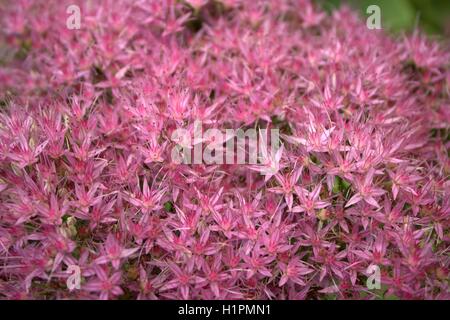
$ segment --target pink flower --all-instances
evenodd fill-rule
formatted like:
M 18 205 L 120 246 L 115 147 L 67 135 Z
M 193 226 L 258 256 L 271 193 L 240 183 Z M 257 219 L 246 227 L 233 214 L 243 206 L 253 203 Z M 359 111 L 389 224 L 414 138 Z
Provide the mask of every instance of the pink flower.
M 193 274 L 192 264 L 187 265 L 183 271 L 180 267 L 173 263 L 169 263 L 168 266 L 174 277 L 172 280 L 168 281 L 165 285 L 161 287 L 161 291 L 164 291 L 176 288 L 180 293 L 182 298 L 186 300 L 189 299 L 191 287 L 196 284 L 201 283 L 201 278 Z
M 379 204 L 374 198 L 383 195 L 386 191 L 380 188 L 378 188 L 372 185 L 373 184 L 372 180 L 375 173 L 375 169 L 370 169 L 365 178 L 364 179 L 360 178 L 355 178 L 355 186 L 357 191 L 347 203 L 346 207 L 353 205 L 363 200 L 369 204 L 378 208 L 380 208 Z
M 99 292 L 100 294 L 99 299 L 103 300 L 107 300 L 111 297 L 122 295 L 123 291 L 119 285 L 121 281 L 121 276 L 122 276 L 120 272 L 116 272 L 109 276 L 102 267 L 96 265 L 95 269 L 96 279 L 91 280 L 83 286 L 83 290 L 91 292 Z
M 299 260 L 294 258 L 289 261 L 288 264 L 282 263 L 280 264 L 281 268 L 284 272 L 279 282 L 279 286 L 285 285 L 288 281 L 292 281 L 294 283 L 304 286 L 305 284 L 304 279 L 303 281 L 302 277 L 315 271 L 307 267 Z
M 126 193 L 125 198 L 129 202 L 139 208 L 145 213 L 149 213 L 162 207 L 160 202 L 166 192 L 166 188 L 161 189 L 159 190 L 155 189 L 151 190 L 148 185 L 147 179 L 145 177 L 144 179 L 142 191 L 137 187 L 135 193 Z
M 301 176 L 302 168 L 298 168 L 290 174 L 285 175 L 277 174 L 276 173 L 275 177 L 277 181 L 280 185 L 280 187 L 273 187 L 268 190 L 279 194 L 284 194 L 286 203 L 289 209 L 292 210 L 293 202 L 294 187 L 295 187 L 298 181 L 300 176 Z
M 103 264 L 111 262 L 114 269 L 118 270 L 122 259 L 124 259 L 130 256 L 134 253 L 139 250 L 139 248 L 125 249 L 122 247 L 117 239 L 113 234 L 109 234 L 103 247 L 101 251 L 102 255 L 94 261 L 98 264 Z
M 61 204 L 55 194 L 50 195 L 49 203 L 41 204 L 37 205 L 37 209 L 42 216 L 44 221 L 49 224 L 60 225 L 62 222 L 62 218 L 70 206 L 66 203 Z
M 299 199 L 300 205 L 293 207 L 292 212 L 307 212 L 310 216 L 314 214 L 316 209 L 322 209 L 330 205 L 328 202 L 319 200 L 320 193 L 321 189 L 321 185 L 318 185 L 311 191 L 306 190 L 299 186 L 295 186 L 295 191 Z

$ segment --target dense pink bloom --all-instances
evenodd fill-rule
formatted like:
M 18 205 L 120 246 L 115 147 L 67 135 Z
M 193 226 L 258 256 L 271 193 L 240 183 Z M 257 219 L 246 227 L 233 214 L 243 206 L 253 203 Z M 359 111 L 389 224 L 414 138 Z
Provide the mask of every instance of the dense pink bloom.
M 0 50 L 8 53 L 0 58 L 0 277 L 0 299 L 350 299 L 368 299 L 393 296 L 403 299 L 448 299 L 450 195 L 449 129 L 450 125 L 450 59 L 448 43 L 427 38 L 419 30 L 399 38 L 366 27 L 365 21 L 346 6 L 328 14 L 310 0 L 222 1 L 122 0 L 76 1 L 17 0 L 0 7 Z M 186 144 L 186 157 L 205 144 L 221 148 L 231 137 L 193 137 L 196 121 L 202 121 L 203 129 L 280 129 L 281 147 L 276 151 L 262 144 L 260 164 L 176 163 L 171 156 L 176 144 Z M 72 31 L 66 27 L 66 7 L 77 3 L 81 9 L 81 29 Z M 380 267 L 382 290 L 367 289 L 367 268 L 372 265 Z M 81 268 L 80 289 L 69 290 L 66 285 L 71 265 Z

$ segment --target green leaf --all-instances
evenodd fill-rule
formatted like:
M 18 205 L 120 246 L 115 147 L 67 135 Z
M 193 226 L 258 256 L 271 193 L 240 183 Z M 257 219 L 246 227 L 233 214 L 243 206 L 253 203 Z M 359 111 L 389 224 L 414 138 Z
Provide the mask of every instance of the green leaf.
M 164 209 L 168 212 L 174 212 L 174 207 L 171 201 L 166 201 L 168 202 L 164 203 Z
M 342 193 L 343 195 L 347 195 L 346 194 L 351 185 L 347 181 L 343 179 L 336 175 L 332 190 L 333 193 Z
M 368 16 L 366 10 L 369 5 L 378 5 L 381 10 L 382 27 L 386 30 L 395 32 L 410 31 L 416 26 L 416 22 L 419 22 L 421 27 L 426 31 L 430 33 L 442 33 L 446 24 L 450 19 L 450 1 L 446 0 L 346 0 L 330 0 L 326 1 L 319 1 L 325 10 L 330 11 L 345 3 L 350 5 L 355 8 L 359 9 L 363 18 Z
M 414 8 L 409 0 L 351 0 L 348 2 L 354 6 L 354 7 L 359 8 L 362 12 L 363 17 L 368 17 L 366 10 L 371 5 L 377 5 L 380 7 L 381 11 L 382 28 L 396 32 L 401 31 L 406 29 L 410 29 L 414 26 L 416 15 Z

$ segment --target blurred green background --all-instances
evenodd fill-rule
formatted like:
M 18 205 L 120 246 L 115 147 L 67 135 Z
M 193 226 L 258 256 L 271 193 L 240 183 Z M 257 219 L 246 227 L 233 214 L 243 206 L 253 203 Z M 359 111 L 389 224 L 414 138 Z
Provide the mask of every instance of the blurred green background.
M 323 7 L 330 10 L 338 6 L 344 2 L 360 10 L 363 15 L 366 15 L 366 8 L 370 5 L 379 5 L 381 9 L 381 13 L 383 28 L 394 32 L 411 31 L 418 23 L 421 28 L 430 34 L 441 35 L 449 35 L 450 27 L 450 0 L 316 0 L 322 3 Z

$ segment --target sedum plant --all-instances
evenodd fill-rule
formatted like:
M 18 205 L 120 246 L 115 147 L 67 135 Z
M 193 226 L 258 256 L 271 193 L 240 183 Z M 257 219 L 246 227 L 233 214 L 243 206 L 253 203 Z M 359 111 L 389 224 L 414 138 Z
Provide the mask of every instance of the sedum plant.
M 0 299 L 448 299 L 450 185 L 449 178 L 450 73 L 448 44 L 427 38 L 420 31 L 393 38 L 381 30 L 369 30 L 363 18 L 345 6 L 328 14 L 309 0 L 133 1 L 18 1 L 1 4 L 0 39 L 2 52 L 0 80 Z M 265 150 L 269 163 L 178 163 L 173 161 L 174 133 L 178 128 L 192 134 L 199 119 L 204 129 L 278 128 L 282 146 L 276 155 Z M 77 4 L 81 11 L 80 29 L 68 29 L 66 7 Z M 368 285 L 374 265 L 379 271 L 379 284 L 374 288 Z M 78 287 L 68 286 L 77 274 Z

